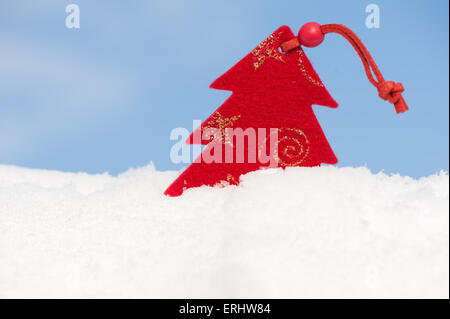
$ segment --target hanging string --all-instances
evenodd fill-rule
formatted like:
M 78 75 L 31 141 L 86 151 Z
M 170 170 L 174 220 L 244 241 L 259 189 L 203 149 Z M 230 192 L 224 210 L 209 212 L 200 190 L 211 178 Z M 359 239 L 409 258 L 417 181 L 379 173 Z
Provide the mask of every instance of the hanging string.
M 388 101 L 394 105 L 397 113 L 401 113 L 407 111 L 408 107 L 402 95 L 404 88 L 401 82 L 385 81 L 379 69 L 370 53 L 355 33 L 343 25 L 337 24 L 328 24 L 320 26 L 323 34 L 334 33 L 340 34 L 342 36 L 350 43 L 358 54 L 363 64 L 367 76 L 370 82 L 376 87 L 381 98 Z M 280 46 L 283 51 L 289 51 L 301 44 L 298 40 L 291 39 Z

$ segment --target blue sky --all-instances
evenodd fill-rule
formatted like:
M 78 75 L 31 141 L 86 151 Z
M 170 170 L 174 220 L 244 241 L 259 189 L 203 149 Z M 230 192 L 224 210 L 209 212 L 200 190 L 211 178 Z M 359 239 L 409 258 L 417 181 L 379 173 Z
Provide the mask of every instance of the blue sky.
M 339 104 L 337 109 L 315 106 L 315 113 L 339 161 L 339 166 L 367 166 L 372 170 L 418 177 L 449 169 L 449 66 L 448 1 L 246 1 L 93 1 L 83 0 L 61 1 L 6 0 L 0 2 L 0 163 L 36 168 L 118 174 L 132 167 L 143 166 L 152 161 L 158 170 L 178 170 L 184 165 L 171 163 L 169 153 L 173 143 L 168 137 L 174 127 L 185 127 L 191 130 L 194 118 L 203 120 L 225 101 L 231 92 L 208 89 L 209 84 L 226 71 L 281 25 L 289 25 L 295 34 L 302 24 L 310 21 L 345 24 L 357 33 L 371 52 L 386 79 L 402 82 L 406 89 L 404 96 L 411 110 L 397 116 L 392 105 L 381 100 L 365 76 L 361 62 L 349 44 L 338 35 L 328 35 L 320 46 L 305 51 L 328 90 Z M 382 22 L 379 29 L 368 29 L 365 25 L 365 6 L 370 3 L 379 4 Z M 67 29 L 65 25 L 65 6 L 71 3 L 79 4 L 81 29 Z

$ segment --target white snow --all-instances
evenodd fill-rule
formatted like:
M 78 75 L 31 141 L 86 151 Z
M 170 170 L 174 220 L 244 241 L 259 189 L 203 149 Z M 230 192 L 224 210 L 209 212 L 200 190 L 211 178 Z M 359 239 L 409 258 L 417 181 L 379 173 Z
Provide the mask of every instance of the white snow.
M 78 174 L 0 166 L 0 298 L 44 297 L 233 298 L 317 298 L 340 297 L 378 298 L 449 297 L 449 176 L 444 172 L 418 180 L 407 177 L 373 174 L 366 168 L 339 168 L 330 166 L 318 168 L 296 168 L 250 173 L 244 177 L 240 187 L 190 189 L 178 198 L 164 197 L 162 193 L 178 172 L 158 172 L 150 165 L 144 168 L 131 170 L 119 176 Z

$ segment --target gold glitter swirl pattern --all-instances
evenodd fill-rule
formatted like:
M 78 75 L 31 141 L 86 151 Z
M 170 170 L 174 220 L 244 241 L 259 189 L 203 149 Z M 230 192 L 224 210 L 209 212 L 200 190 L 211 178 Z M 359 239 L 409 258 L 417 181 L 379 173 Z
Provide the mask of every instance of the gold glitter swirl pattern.
M 233 146 L 233 144 L 230 136 L 227 135 L 225 129 L 233 127 L 235 122 L 242 116 L 238 115 L 230 117 L 223 117 L 219 112 L 215 112 L 213 115 L 211 120 L 204 126 L 202 126 L 202 132 L 206 131 L 207 129 L 214 128 L 218 129 L 220 131 L 223 145 L 224 144 L 229 144 L 229 145 Z M 211 142 L 214 138 L 214 136 L 211 136 Z
M 303 59 L 304 53 L 302 49 L 299 49 L 298 52 L 299 56 L 298 59 L 300 70 L 302 74 L 309 82 L 318 87 L 324 87 L 324 85 L 319 81 L 315 80 L 312 76 L 308 74 L 304 65 Z
M 277 162 L 280 166 L 297 166 L 301 164 L 308 156 L 310 152 L 310 144 L 308 139 L 306 135 L 302 130 L 293 128 L 280 128 L 276 133 L 278 134 L 278 138 L 275 144 L 274 150 L 275 154 L 272 154 L 275 158 Z M 259 151 L 260 157 L 262 151 L 265 146 L 268 139 L 276 138 L 276 134 L 272 133 L 265 140 L 261 145 Z
M 280 165 L 285 166 L 296 166 L 300 164 L 308 157 L 310 149 L 309 148 L 309 142 L 307 137 L 304 132 L 298 129 L 290 128 L 281 128 L 278 133 L 281 138 L 278 139 L 278 154 L 277 161 Z
M 283 55 L 279 52 L 277 48 L 274 47 L 274 42 L 278 41 L 282 33 L 282 31 L 276 35 L 272 34 L 268 38 L 258 45 L 255 49 L 250 52 L 254 57 L 254 69 L 255 71 L 265 62 L 267 58 L 272 58 L 282 62 L 284 62 Z

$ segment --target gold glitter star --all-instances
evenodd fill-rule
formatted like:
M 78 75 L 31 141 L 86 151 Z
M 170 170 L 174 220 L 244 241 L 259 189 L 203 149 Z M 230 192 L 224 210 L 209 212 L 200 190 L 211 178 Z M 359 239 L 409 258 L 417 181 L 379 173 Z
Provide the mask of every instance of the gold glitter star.
M 240 118 L 240 115 L 229 117 L 223 117 L 219 112 L 216 112 L 212 115 L 212 119 L 204 126 L 202 126 L 202 133 L 206 130 L 211 128 L 215 128 L 219 130 L 221 134 L 222 142 L 224 144 L 230 144 L 232 147 L 233 145 L 230 135 L 229 137 L 226 133 L 225 129 L 233 127 L 235 122 Z M 211 140 L 214 139 L 214 136 L 211 136 Z
M 238 183 L 234 177 L 232 176 L 234 175 L 228 174 L 227 175 L 227 182 L 231 185 L 237 185 Z
M 254 57 L 254 69 L 255 71 L 265 62 L 267 58 L 273 58 L 279 61 L 284 62 L 282 54 L 273 46 L 274 42 L 278 40 L 282 33 L 281 32 L 275 36 L 272 34 L 265 40 L 260 44 L 251 52 Z

